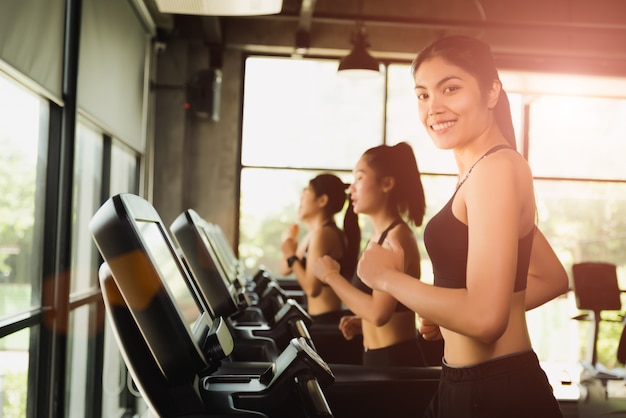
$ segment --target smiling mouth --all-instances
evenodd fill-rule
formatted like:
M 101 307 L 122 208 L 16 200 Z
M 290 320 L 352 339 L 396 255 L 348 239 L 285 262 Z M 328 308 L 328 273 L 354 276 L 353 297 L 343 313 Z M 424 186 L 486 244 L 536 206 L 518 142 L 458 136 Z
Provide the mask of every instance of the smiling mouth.
M 432 124 L 431 127 L 434 131 L 438 131 L 449 128 L 455 125 L 456 121 L 448 121 L 440 123 Z

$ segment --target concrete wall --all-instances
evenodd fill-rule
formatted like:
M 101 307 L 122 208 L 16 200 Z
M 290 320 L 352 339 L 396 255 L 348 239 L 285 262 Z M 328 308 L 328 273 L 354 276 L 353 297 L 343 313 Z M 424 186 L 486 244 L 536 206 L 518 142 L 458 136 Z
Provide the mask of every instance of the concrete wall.
M 236 228 L 238 216 L 239 154 L 240 121 L 242 89 L 242 56 L 240 51 L 225 51 L 223 63 L 223 80 L 221 92 L 220 120 L 216 122 L 209 119 L 200 117 L 185 109 L 186 93 L 184 86 L 196 71 L 207 68 L 209 64 L 209 52 L 207 46 L 200 42 L 180 38 L 171 40 L 157 58 L 157 91 L 155 103 L 155 117 L 153 202 L 167 226 L 184 210 L 192 208 L 204 218 L 221 226 L 231 243 L 235 242 Z

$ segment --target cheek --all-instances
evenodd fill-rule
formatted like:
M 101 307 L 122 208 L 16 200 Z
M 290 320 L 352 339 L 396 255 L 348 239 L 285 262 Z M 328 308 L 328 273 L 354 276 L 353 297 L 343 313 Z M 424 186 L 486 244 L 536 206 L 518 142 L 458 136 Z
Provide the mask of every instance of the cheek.
M 426 105 L 421 103 L 422 102 L 418 102 L 418 116 L 421 123 L 426 127 L 427 127 L 428 110 Z

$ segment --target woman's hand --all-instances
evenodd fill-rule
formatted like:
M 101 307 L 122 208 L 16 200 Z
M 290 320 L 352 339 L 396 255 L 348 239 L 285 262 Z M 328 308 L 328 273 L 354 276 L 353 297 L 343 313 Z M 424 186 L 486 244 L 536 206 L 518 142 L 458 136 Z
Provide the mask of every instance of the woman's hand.
M 419 316 L 419 325 L 418 330 L 425 340 L 435 341 L 443 338 L 439 326 L 426 318 Z
M 285 230 L 282 235 L 282 239 L 283 241 L 289 238 L 291 238 L 296 241 L 297 241 L 299 233 L 299 224 L 295 223 L 290 225 L 285 229 Z
M 316 277 L 320 280 L 325 283 L 325 278 L 332 272 L 340 272 L 340 266 L 338 262 L 328 255 L 325 255 L 317 259 L 313 267 L 313 271 Z
M 297 248 L 298 244 L 299 224 L 292 224 L 286 228 L 282 235 L 282 241 L 281 250 L 285 258 L 295 255 Z
M 297 246 L 297 241 L 291 238 L 287 238 L 282 242 L 281 249 L 284 257 L 287 258 L 292 256 L 296 254 Z
M 343 335 L 346 340 L 351 340 L 357 335 L 362 334 L 362 322 L 360 317 L 354 316 L 345 316 L 340 319 L 339 328 Z
M 404 252 L 402 248 L 396 240 L 392 238 L 388 238 L 384 242 L 382 246 L 375 243 L 368 244 L 359 261 L 357 269 L 357 273 L 361 280 L 372 289 L 384 291 L 386 273 L 391 270 L 400 271 L 404 271 Z

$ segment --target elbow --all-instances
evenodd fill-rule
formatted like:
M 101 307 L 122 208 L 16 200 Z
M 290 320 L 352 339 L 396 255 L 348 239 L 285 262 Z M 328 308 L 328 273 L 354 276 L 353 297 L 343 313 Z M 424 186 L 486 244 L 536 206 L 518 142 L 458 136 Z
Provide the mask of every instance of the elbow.
M 560 282 L 560 287 L 556 296 L 558 296 L 567 293 L 569 290 L 569 280 L 566 272 L 563 269 L 562 276 Z
M 504 318 L 499 319 L 494 315 L 487 314 L 484 320 L 476 324 L 474 328 L 473 337 L 485 344 L 493 344 L 505 333 L 508 321 Z
M 384 313 L 379 313 L 381 314 L 374 315 L 370 321 L 373 325 L 377 327 L 381 327 L 387 324 L 390 320 L 392 315 L 391 315 Z
M 321 286 L 313 286 L 306 292 L 304 293 L 308 294 L 306 295 L 312 298 L 318 297 L 321 293 L 322 289 Z
M 553 286 L 553 294 L 549 296 L 553 298 L 557 297 L 566 293 L 570 290 L 569 287 L 569 279 L 567 273 L 563 267 L 554 273 L 556 277 L 553 281 L 554 285 Z

